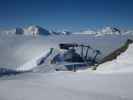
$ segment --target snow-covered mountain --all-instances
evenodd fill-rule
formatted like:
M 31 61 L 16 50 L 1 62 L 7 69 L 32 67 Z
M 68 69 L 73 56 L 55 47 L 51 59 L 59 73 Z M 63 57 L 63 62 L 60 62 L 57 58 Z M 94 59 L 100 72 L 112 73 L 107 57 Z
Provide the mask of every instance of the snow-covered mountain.
M 41 35 L 50 35 L 50 32 L 47 30 L 39 26 L 35 25 L 31 26 L 27 27 L 29 28 L 23 28 L 24 32 L 24 35 L 34 35 L 32 36 Z
M 105 36 L 116 35 L 120 36 L 118 35 L 133 35 L 133 30 L 125 30 L 114 27 L 104 27 L 104 28 L 96 30 L 88 29 L 82 31 L 76 32 L 74 32 L 72 33 L 77 35 L 78 34 L 84 35 L 83 34 L 87 35 L 96 36 Z
M 71 35 L 72 33 L 73 32 L 65 31 L 50 31 L 51 35 Z
M 41 35 L 46 35 L 44 36 L 50 35 L 50 32 L 47 30 L 41 27 L 36 25 L 34 25 L 24 28 L 19 28 L 11 29 L 0 31 L 0 34 L 3 35 L 28 35 L 32 36 Z
M 40 26 L 36 25 L 32 25 L 27 27 L 21 28 L 8 29 L 2 30 L 0 31 L 0 35 L 21 35 L 34 36 L 41 35 L 45 36 L 52 35 L 68 35 L 73 34 L 71 32 L 67 31 L 62 31 L 58 32 L 49 30 L 47 30 L 44 28 Z
M 125 35 L 133 35 L 133 30 L 129 30 L 125 32 Z
M 0 35 L 20 35 L 24 34 L 24 32 L 22 28 L 17 28 L 13 29 L 9 29 L 0 31 Z
M 64 35 L 71 35 L 72 33 L 73 32 L 66 31 L 62 31 L 61 34 Z
M 80 34 L 84 35 L 83 34 L 87 35 L 85 34 L 89 35 L 96 36 L 113 35 L 128 35 L 126 34 L 131 35 L 133 35 L 133 31 L 132 30 L 128 30 L 124 31 L 118 28 L 114 27 L 104 27 L 103 29 L 97 30 L 93 30 L 89 29 L 77 32 L 61 31 L 55 31 L 47 30 L 44 28 L 37 25 L 31 25 L 31 26 L 23 28 L 18 28 L 7 30 L 0 31 L 0 35 L 23 35 L 34 36 L 41 35 L 45 36 L 52 35 L 69 35 L 73 34 L 75 35 Z
M 125 33 L 123 32 L 119 29 L 114 27 L 105 27 L 105 28 L 98 30 L 94 30 L 96 31 L 89 29 L 83 31 L 77 32 L 72 33 L 74 34 L 85 34 L 98 36 L 109 35 L 121 35 Z M 128 32 L 128 31 L 127 30 L 127 32 Z
M 99 33 L 97 34 L 101 36 L 102 35 L 122 35 L 121 30 L 117 28 L 113 27 L 106 27 L 104 28 L 96 33 Z

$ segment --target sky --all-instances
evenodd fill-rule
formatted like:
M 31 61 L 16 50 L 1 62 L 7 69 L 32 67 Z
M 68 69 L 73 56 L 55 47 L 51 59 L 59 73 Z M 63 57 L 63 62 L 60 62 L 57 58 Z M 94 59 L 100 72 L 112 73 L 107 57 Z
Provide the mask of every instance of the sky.
M 32 25 L 38 25 L 50 30 L 62 30 L 77 31 L 89 28 L 99 28 L 107 26 L 114 26 L 122 28 L 129 28 L 133 29 L 133 0 L 0 0 L 0 27 L 3 28 L 22 27 Z

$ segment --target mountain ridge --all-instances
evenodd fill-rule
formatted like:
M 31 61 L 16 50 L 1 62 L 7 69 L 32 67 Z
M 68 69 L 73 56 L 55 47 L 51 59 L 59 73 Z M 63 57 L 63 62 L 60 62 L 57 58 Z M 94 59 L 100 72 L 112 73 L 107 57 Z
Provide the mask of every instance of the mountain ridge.
M 57 31 L 59 32 L 48 30 L 38 25 L 31 25 L 31 26 L 19 28 L 19 27 L 12 29 L 7 29 L 0 31 L 0 35 L 22 35 L 33 36 L 44 35 L 42 36 L 55 35 L 68 35 L 75 34 L 73 35 L 80 34 L 92 35 L 96 36 L 111 35 L 122 35 L 133 34 L 133 30 L 127 30 L 125 31 L 115 27 L 110 27 L 108 26 L 103 28 L 99 30 L 94 30 L 88 29 L 81 31 L 77 32 L 63 31 Z

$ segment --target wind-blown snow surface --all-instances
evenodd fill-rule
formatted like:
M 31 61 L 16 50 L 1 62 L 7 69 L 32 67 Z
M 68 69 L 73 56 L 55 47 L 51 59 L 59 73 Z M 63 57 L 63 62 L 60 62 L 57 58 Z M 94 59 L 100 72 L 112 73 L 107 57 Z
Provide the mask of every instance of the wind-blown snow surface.
M 115 72 L 133 72 L 133 44 L 131 44 L 126 52 L 125 52 L 118 57 L 116 57 L 118 58 L 110 62 L 108 62 L 99 66 L 98 68 L 98 72 L 99 71 L 103 73 L 104 71 L 104 73 Z

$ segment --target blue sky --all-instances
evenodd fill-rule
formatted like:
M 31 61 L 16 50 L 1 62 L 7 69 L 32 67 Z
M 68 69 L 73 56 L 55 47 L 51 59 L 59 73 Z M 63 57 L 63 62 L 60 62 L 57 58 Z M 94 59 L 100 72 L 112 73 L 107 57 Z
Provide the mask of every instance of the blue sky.
M 106 26 L 116 26 L 122 28 L 133 28 L 133 0 L 0 0 L 0 27 L 2 28 L 9 27 L 7 28 L 16 27 L 21 27 L 36 24 L 48 29 L 61 30 L 66 29 L 72 31 L 77 31 L 88 28 L 100 28 Z

